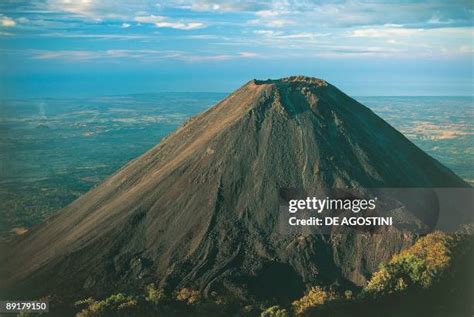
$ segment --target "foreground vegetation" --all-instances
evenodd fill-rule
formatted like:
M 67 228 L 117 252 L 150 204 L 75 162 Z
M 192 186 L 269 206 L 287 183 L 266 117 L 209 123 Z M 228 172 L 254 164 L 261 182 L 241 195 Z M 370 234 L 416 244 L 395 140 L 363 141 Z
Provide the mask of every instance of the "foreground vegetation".
M 228 316 L 232 315 L 245 316 L 277 317 L 330 315 L 335 316 L 365 315 L 364 316 L 380 315 L 381 309 L 389 315 L 425 314 L 444 316 L 444 312 L 455 316 L 457 311 L 461 314 L 465 312 L 469 313 L 468 299 L 472 294 L 472 286 L 470 282 L 473 248 L 472 235 L 462 233 L 456 234 L 448 234 L 440 232 L 434 232 L 421 238 L 411 247 L 393 256 L 389 262 L 381 265 L 379 270 L 373 274 L 366 286 L 354 294 L 351 290 L 342 290 L 314 285 L 300 298 L 285 307 L 261 304 L 245 305 L 233 299 L 220 296 L 214 293 L 205 297 L 197 290 L 190 288 L 183 288 L 173 293 L 169 293 L 153 284 L 148 285 L 140 295 L 115 294 L 101 300 L 89 298 L 76 302 L 77 317 L 114 316 Z

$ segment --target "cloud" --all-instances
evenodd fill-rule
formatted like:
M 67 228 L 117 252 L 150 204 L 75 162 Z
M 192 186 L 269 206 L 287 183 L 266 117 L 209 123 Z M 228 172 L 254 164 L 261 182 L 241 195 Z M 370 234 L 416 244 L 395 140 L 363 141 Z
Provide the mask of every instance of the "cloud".
M 184 1 L 175 1 L 175 5 L 181 6 L 183 8 L 189 9 L 195 11 L 206 11 L 229 12 L 252 12 L 260 10 L 267 8 L 270 1 L 241 0 L 240 1 L 230 0 L 196 0 Z M 171 1 L 162 1 L 159 3 L 163 6 L 169 6 Z
M 75 61 L 73 62 L 82 61 L 89 61 L 100 60 L 101 62 L 106 61 L 113 61 L 119 59 L 158 60 L 162 59 L 177 58 L 181 53 L 176 51 L 146 50 L 115 49 L 114 49 L 112 50 L 59 50 L 55 51 L 45 50 L 31 50 L 29 53 L 33 59 L 40 60 L 52 60 Z
M 253 31 L 255 34 L 262 35 L 264 36 L 271 37 L 282 34 L 282 32 L 278 32 L 273 30 L 257 30 Z
M 255 19 L 248 21 L 248 24 L 253 25 L 259 25 L 270 28 L 280 28 L 294 24 L 295 24 L 295 21 L 287 19 L 271 18 L 266 18 L 264 19 Z
M 57 51 L 40 51 L 34 52 L 33 59 L 43 60 L 54 59 L 62 59 L 74 61 L 81 60 L 86 60 L 94 58 L 98 56 L 96 52 L 88 51 L 69 51 L 59 50 Z
M 301 27 L 336 28 L 380 26 L 391 24 L 397 24 L 406 28 L 435 28 L 472 26 L 473 16 L 472 4 L 467 1 L 460 0 L 448 1 L 438 0 L 416 1 L 377 1 L 365 0 L 353 1 L 349 0 L 331 1 L 311 1 L 288 0 L 284 1 L 268 1 L 267 6 L 254 12 L 256 19 L 250 22 L 254 24 L 280 26 L 293 25 Z
M 363 56 L 368 55 L 406 57 L 422 56 L 463 57 L 472 53 L 473 12 L 469 1 L 458 0 L 446 1 L 442 0 L 412 1 L 396 0 L 384 1 L 362 0 L 330 0 L 326 1 L 300 0 L 172 0 L 166 1 L 130 0 L 2 0 L 0 6 L 5 15 L 0 15 L 0 26 L 16 24 L 14 28 L 2 28 L 2 36 L 4 41 L 10 41 L 8 35 L 21 36 L 29 44 L 28 39 L 33 38 L 46 48 L 66 46 L 77 50 L 69 59 L 91 60 L 111 57 L 113 51 L 104 52 L 115 47 L 118 40 L 138 40 L 123 44 L 133 49 L 162 48 L 179 51 L 172 58 L 186 60 L 226 60 L 247 57 L 237 52 L 258 50 L 262 55 L 276 58 L 288 56 Z M 37 57 L 46 59 L 67 58 L 67 51 L 57 56 L 47 54 Z M 131 58 L 139 54 L 122 50 L 113 54 Z M 141 52 L 147 58 L 155 58 L 161 54 Z M 89 50 L 99 49 L 102 53 Z M 19 6 L 19 1 L 25 4 Z
M 418 29 L 394 28 L 391 27 L 387 28 L 374 28 L 360 29 L 352 30 L 350 34 L 351 37 L 356 37 L 377 38 L 383 37 L 400 36 L 412 36 L 419 33 L 423 32 L 423 29 Z
M 313 39 L 320 36 L 324 36 L 326 34 L 320 34 L 305 32 L 301 33 L 282 35 L 277 36 L 282 39 Z
M 285 10 L 261 10 L 256 12 L 255 11 L 255 15 L 259 18 L 248 21 L 250 22 L 247 23 L 257 25 L 262 25 L 269 28 L 281 28 L 290 25 L 295 24 L 294 20 L 287 18 L 282 17 L 288 15 L 289 11 Z
M 297 33 L 284 33 L 283 31 L 265 30 L 255 30 L 254 33 L 275 40 L 309 40 L 311 41 L 319 37 L 326 37 L 330 35 L 330 33 L 303 32 Z
M 257 53 L 253 52 L 241 52 L 238 54 L 242 57 L 247 58 L 259 57 L 261 56 Z
M 24 12 L 65 12 L 90 18 L 105 20 L 110 19 L 120 19 L 124 21 L 132 19 L 137 12 L 147 12 L 151 14 L 160 15 L 159 11 L 174 10 L 201 12 L 217 12 L 241 14 L 253 14 L 257 20 L 261 20 L 261 25 L 271 25 L 279 27 L 293 23 L 302 27 L 310 25 L 320 27 L 357 27 L 378 26 L 388 24 L 398 24 L 407 27 L 421 28 L 466 27 L 472 25 L 473 17 L 472 0 L 438 0 L 414 1 L 398 0 L 384 1 L 362 0 L 336 0 L 322 1 L 300 0 L 162 0 L 155 1 L 145 0 L 45 0 L 24 1 L 14 0 L 3 0 L 3 8 Z
M 192 35 L 188 35 L 182 36 L 180 38 L 186 39 L 201 40 L 224 40 L 229 39 L 226 37 L 213 34 L 196 34 Z
M 112 34 L 92 33 L 88 34 L 72 32 L 49 32 L 47 33 L 43 33 L 38 36 L 42 37 L 63 38 L 89 39 L 102 39 L 117 40 L 148 39 L 152 36 L 147 35 L 135 34 Z
M 157 22 L 156 21 L 155 26 L 161 28 L 170 28 L 184 30 L 190 30 L 204 27 L 204 24 L 199 22 L 191 22 L 187 23 L 181 22 Z
M 255 14 L 260 17 L 265 18 L 270 18 L 282 15 L 283 14 L 288 13 L 288 11 L 270 10 L 260 10 L 262 11 L 257 11 Z
M 59 12 L 70 13 L 74 15 L 73 18 L 77 18 L 79 16 L 91 20 L 101 21 L 108 20 L 120 20 L 124 21 L 132 19 L 136 12 L 145 12 L 153 8 L 158 8 L 148 0 L 88 0 L 36 0 L 33 7 L 54 12 Z
M 6 16 L 1 16 L 0 18 L 0 22 L 1 26 L 6 27 L 12 27 L 16 25 L 16 21 L 11 18 Z
M 93 0 L 49 0 L 47 3 L 48 7 L 53 10 L 57 10 L 62 11 L 69 12 L 82 15 L 92 15 L 93 13 L 94 9 L 98 9 L 98 3 Z
M 81 61 L 86 62 L 98 61 L 103 62 L 111 62 L 122 59 L 134 59 L 143 62 L 172 59 L 187 62 L 223 61 L 234 59 L 245 58 L 258 58 L 262 57 L 258 53 L 245 51 L 229 54 L 191 54 L 181 51 L 159 50 L 141 50 L 119 49 L 113 50 L 60 50 L 56 51 L 44 50 L 31 50 L 28 52 L 33 60 L 59 60 L 71 62 L 77 62 Z
M 197 29 L 205 27 L 204 23 L 198 22 L 191 22 L 175 21 L 171 21 L 165 17 L 161 16 L 149 15 L 147 16 L 139 16 L 135 17 L 135 21 L 140 23 L 144 23 L 153 24 L 157 27 L 162 28 L 169 28 L 183 30 L 190 30 Z
M 236 59 L 260 58 L 261 57 L 258 53 L 252 52 L 240 52 L 235 54 L 198 54 L 200 55 L 190 54 L 191 55 L 184 54 L 176 58 L 180 60 L 187 62 L 196 62 L 219 61 L 224 61 Z

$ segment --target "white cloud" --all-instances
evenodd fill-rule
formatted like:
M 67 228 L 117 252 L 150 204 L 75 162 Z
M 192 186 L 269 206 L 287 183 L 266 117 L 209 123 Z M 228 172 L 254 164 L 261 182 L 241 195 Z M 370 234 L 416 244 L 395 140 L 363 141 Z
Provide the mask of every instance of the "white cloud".
M 70 38 L 98 39 L 124 40 L 129 40 L 136 39 L 134 40 L 144 39 L 148 39 L 152 36 L 136 34 L 106 34 L 98 33 L 88 34 L 73 32 L 51 32 L 47 33 L 40 34 L 41 37 Z
M 150 9 L 150 1 L 146 0 L 132 0 L 134 1 L 126 0 L 40 0 L 39 3 L 45 2 L 44 9 L 57 12 L 63 12 L 70 13 L 98 21 L 110 19 L 114 20 L 117 19 L 125 21 L 133 16 L 133 12 L 145 11 Z
M 94 46 L 80 45 L 104 50 L 117 47 L 106 40 L 141 40 L 127 43 L 135 48 L 159 46 L 184 50 L 168 58 L 194 61 L 245 58 L 246 53 L 237 53 L 241 51 L 251 51 L 257 48 L 271 57 L 310 54 L 342 56 L 376 55 L 381 56 L 464 56 L 472 53 L 472 23 L 468 25 L 462 24 L 469 20 L 466 16 L 473 16 L 471 11 L 459 10 L 459 6 L 448 1 L 436 0 L 430 4 L 423 2 L 379 2 L 368 0 L 317 1 L 307 0 L 172 0 L 168 1 L 160 0 L 31 0 L 31 5 L 23 5 L 13 18 L 0 14 L 0 31 L 16 31 L 0 33 L 1 37 L 21 33 L 25 37 L 56 37 L 90 39 L 105 39 Z M 107 57 L 122 58 L 139 55 L 119 49 L 108 54 L 88 51 L 77 51 L 68 58 L 86 60 Z M 180 40 L 203 40 L 188 46 Z M 211 26 L 205 32 L 183 32 Z M 45 53 L 42 58 L 56 58 L 54 54 Z M 152 26 L 183 31 L 157 30 Z M 142 52 L 143 56 L 152 57 L 158 54 Z M 157 37 L 161 38 L 159 44 L 154 41 Z M 68 51 L 59 56 L 68 57 Z M 173 16 L 165 16 L 168 12 L 173 12 Z M 20 0 L 3 0 L 14 3 Z M 149 23 L 148 27 L 136 27 Z M 126 31 L 118 28 L 133 28 Z M 227 12 L 222 15 L 215 12 Z M 207 11 L 215 13 L 194 12 Z M 343 43 L 345 47 L 338 47 Z
M 90 50 L 60 50 L 56 51 L 42 50 L 31 50 L 28 52 L 33 59 L 46 60 L 80 61 L 89 61 L 100 60 L 101 62 L 106 61 L 113 61 L 119 59 L 136 59 L 142 61 L 150 60 L 149 61 L 168 59 L 170 58 L 175 59 L 181 56 L 181 52 L 173 51 L 147 50 L 113 49 L 115 50 L 98 50 L 94 51 Z
M 260 19 L 255 19 L 248 21 L 249 24 L 254 25 L 260 25 L 265 27 L 274 28 L 281 28 L 290 25 L 295 24 L 295 21 L 289 19 L 271 18 L 264 18 Z
M 418 29 L 396 28 L 367 28 L 365 29 L 359 29 L 353 30 L 350 34 L 351 37 L 355 37 L 378 38 L 385 37 L 400 36 L 412 36 L 420 33 L 424 31 L 423 29 Z
M 150 16 L 139 16 L 135 17 L 135 21 L 142 23 L 147 23 L 154 24 L 154 23 L 163 21 L 166 18 L 162 16 L 148 15 Z
M 296 33 L 294 34 L 282 35 L 278 37 L 280 38 L 285 39 L 312 39 L 319 35 L 318 34 L 310 33 Z
M 267 27 L 280 28 L 290 25 L 295 24 L 295 21 L 284 16 L 290 12 L 286 10 L 261 10 L 254 13 L 259 18 L 248 21 L 249 24 L 262 25 Z
M 39 51 L 34 53 L 33 58 L 36 59 L 42 60 L 55 59 L 63 59 L 75 61 L 80 60 L 85 60 L 94 58 L 97 55 L 93 53 L 95 52 L 89 51 L 65 51 L 62 50 L 58 51 Z
M 260 17 L 265 18 L 273 17 L 281 15 L 282 13 L 286 13 L 287 12 L 283 12 L 275 10 L 260 10 L 262 11 L 257 11 L 255 14 Z
M 180 0 L 174 2 L 181 4 L 181 7 L 195 11 L 206 11 L 229 12 L 237 12 L 252 11 L 256 11 L 268 6 L 268 4 L 263 4 L 258 1 L 252 0 L 242 0 L 238 1 L 232 0 L 194 0 L 186 1 Z M 169 5 L 170 1 L 163 1 L 165 4 Z
M 265 37 L 274 40 L 307 40 L 311 41 L 319 37 L 326 37 L 331 34 L 329 33 L 317 33 L 307 32 L 295 33 L 285 34 L 285 33 L 281 31 L 267 30 L 255 30 L 254 33 Z
M 296 23 L 292 20 L 286 19 L 271 19 L 263 22 L 266 26 L 271 27 L 282 27 Z
M 191 22 L 187 23 L 181 22 L 158 22 L 154 25 L 160 28 L 170 28 L 184 30 L 190 30 L 204 27 L 204 24 L 199 22 Z
M 0 24 L 4 27 L 12 27 L 16 25 L 16 21 L 11 18 L 6 16 L 1 16 L 0 19 Z
M 275 36 L 283 33 L 271 30 L 255 30 L 254 33 L 256 34 L 265 36 L 270 37 Z
M 97 4 L 92 0 L 48 0 L 48 7 L 54 10 L 58 10 L 84 15 L 90 15 L 95 8 Z
M 55 12 L 67 12 L 98 19 L 117 18 L 126 21 L 133 18 L 136 12 L 144 11 L 154 14 L 168 8 L 177 8 L 181 10 L 242 13 L 253 13 L 257 19 L 270 20 L 267 25 L 279 26 L 293 24 L 305 27 L 352 27 L 379 26 L 390 23 L 413 27 L 432 27 L 467 26 L 472 25 L 472 12 L 467 5 L 468 0 L 450 1 L 439 0 L 419 1 L 396 1 L 350 0 L 325 1 L 305 0 L 178 0 L 81 0 L 24 0 L 19 2 L 31 4 L 23 6 L 29 10 L 47 10 Z M 13 3 L 20 0 L 8 0 Z M 261 21 L 261 25 L 265 25 L 265 21 Z
M 193 35 L 188 35 L 179 37 L 184 39 L 203 40 L 215 40 L 219 39 L 221 40 L 225 40 L 228 38 L 224 36 L 220 36 L 213 34 L 195 34 Z
M 221 54 L 199 55 L 190 55 L 184 54 L 180 55 L 177 59 L 187 62 L 195 62 L 218 61 L 224 61 L 236 59 L 256 58 L 261 56 L 257 53 L 253 52 L 240 52 L 236 54 Z
M 258 53 L 252 52 L 241 52 L 238 54 L 242 57 L 247 58 L 259 57 L 260 55 Z
M 135 21 L 142 23 L 154 24 L 156 27 L 163 28 L 170 28 L 184 30 L 189 30 L 201 28 L 205 27 L 204 23 L 198 22 L 191 22 L 175 21 L 171 21 L 165 17 L 161 16 L 150 15 L 148 16 L 139 16 L 135 17 Z
M 56 51 L 44 50 L 30 50 L 27 52 L 23 51 L 23 53 L 28 53 L 33 59 L 42 60 L 59 60 L 73 62 L 78 62 L 107 61 L 111 62 L 122 59 L 135 59 L 143 62 L 164 60 L 169 59 L 187 62 L 223 61 L 242 58 L 257 58 L 262 57 L 257 53 L 248 51 L 244 51 L 233 54 L 190 54 L 182 51 L 156 50 L 141 50 L 119 49 L 114 50 L 99 50 L 95 51 L 89 50 L 60 50 Z

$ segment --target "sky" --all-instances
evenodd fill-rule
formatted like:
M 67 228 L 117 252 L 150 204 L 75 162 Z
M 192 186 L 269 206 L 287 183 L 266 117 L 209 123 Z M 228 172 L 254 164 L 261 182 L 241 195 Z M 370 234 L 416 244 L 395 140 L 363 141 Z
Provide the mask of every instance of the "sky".
M 352 96 L 399 95 L 474 95 L 474 0 L 436 0 L 418 1 L 396 0 L 379 1 L 371 0 L 277 0 L 273 1 L 247 0 L 236 1 L 190 0 L 0 0 L 0 98 L 59 97 L 89 96 L 174 91 L 230 92 L 252 79 L 278 78 L 293 75 L 306 75 L 325 79 Z

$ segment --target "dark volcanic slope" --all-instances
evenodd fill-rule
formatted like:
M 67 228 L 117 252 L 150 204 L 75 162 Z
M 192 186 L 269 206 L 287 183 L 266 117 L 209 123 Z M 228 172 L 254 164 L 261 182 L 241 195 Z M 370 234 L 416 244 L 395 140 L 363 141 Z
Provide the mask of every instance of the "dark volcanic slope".
M 322 80 L 304 77 L 292 77 L 279 80 L 251 81 L 209 110 L 193 118 L 154 148 L 128 164 L 112 176 L 43 224 L 35 228 L 10 247 L 1 261 L 3 291 L 28 297 L 56 293 L 63 295 L 103 294 L 139 287 L 154 280 L 171 288 L 186 284 L 205 291 L 225 289 L 240 296 L 279 296 L 278 289 L 296 294 L 304 284 L 327 283 L 350 281 L 360 285 L 379 263 L 412 242 L 412 237 L 392 229 L 383 235 L 330 237 L 307 235 L 291 236 L 280 232 L 275 225 L 280 214 L 277 197 L 280 188 L 387 187 L 451 187 L 468 186 L 459 177 L 423 152 L 370 110 Z

